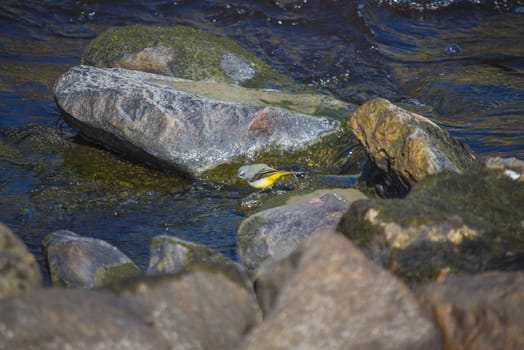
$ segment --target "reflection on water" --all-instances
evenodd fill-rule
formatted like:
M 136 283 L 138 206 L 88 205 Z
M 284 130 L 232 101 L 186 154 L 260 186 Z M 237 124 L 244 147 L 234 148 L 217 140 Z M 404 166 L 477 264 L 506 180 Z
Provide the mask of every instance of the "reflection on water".
M 0 212 L 0 219 L 20 235 L 42 262 L 40 242 L 44 236 L 55 230 L 66 228 L 83 235 L 102 238 L 117 246 L 144 266 L 151 236 L 166 233 L 217 248 L 235 258 L 235 233 L 244 215 L 237 211 L 238 204 L 251 190 L 246 187 L 222 187 L 200 181 L 189 181 L 133 164 L 107 152 L 76 141 L 74 132 L 63 125 L 51 92 L 55 79 L 71 66 L 79 63 L 82 52 L 90 40 L 109 27 L 137 23 L 161 25 L 188 25 L 234 39 L 277 69 L 304 84 L 329 90 L 350 102 L 361 103 L 372 97 L 381 96 L 430 117 L 481 154 L 524 157 L 524 19 L 523 1 L 472 1 L 323 1 L 319 0 L 271 1 L 93 1 L 85 2 L 4 0 L 0 6 L 0 128 Z M 436 5 L 439 9 L 421 11 Z
M 495 155 L 524 157 L 524 143 L 521 136 L 524 132 L 524 42 L 516 38 L 524 38 L 523 14 L 515 12 L 502 12 L 467 7 L 435 12 L 397 14 L 386 9 L 365 11 L 364 15 L 377 40 L 377 48 L 384 56 L 406 99 L 412 99 L 432 108 L 426 114 L 442 125 L 446 126 L 450 132 L 478 152 Z M 455 48 L 450 55 L 450 46 Z M 507 9 L 512 4 L 506 3 Z

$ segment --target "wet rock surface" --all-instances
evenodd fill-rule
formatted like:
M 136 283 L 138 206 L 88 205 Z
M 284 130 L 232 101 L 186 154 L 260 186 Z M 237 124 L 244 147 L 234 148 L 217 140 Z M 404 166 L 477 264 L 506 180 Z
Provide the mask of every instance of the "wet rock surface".
M 456 272 L 460 271 L 473 273 L 494 268 L 501 269 L 518 269 L 519 260 L 514 258 L 523 254 L 524 248 L 521 238 L 524 233 L 522 222 L 522 208 L 524 208 L 524 188 L 521 182 L 512 180 L 498 171 L 491 171 L 480 167 L 462 174 L 450 173 L 431 176 L 418 183 L 405 199 L 360 201 L 354 202 L 339 224 L 338 230 L 342 232 L 363 249 L 369 257 L 403 277 L 412 280 L 434 279 L 442 271 Z
M 263 96 L 256 97 L 256 90 L 244 90 L 250 101 L 259 100 L 255 104 L 226 101 L 205 96 L 215 90 L 215 95 L 225 91 L 226 96 L 232 94 L 226 86 L 224 91 L 218 86 L 203 82 L 192 83 L 175 78 L 134 71 L 117 69 L 104 69 L 87 66 L 76 66 L 61 76 L 55 87 L 56 100 L 67 122 L 80 131 L 87 138 L 110 149 L 117 150 L 132 158 L 164 168 L 171 168 L 193 176 L 197 176 L 222 164 L 256 158 L 265 151 L 273 154 L 281 152 L 293 152 L 305 149 L 311 144 L 322 140 L 325 135 L 334 134 L 339 123 L 321 116 L 313 116 L 265 105 L 267 95 L 279 94 L 275 92 L 262 92 Z M 296 104 L 298 109 L 309 106 L 322 110 L 322 97 L 308 94 L 305 99 L 313 98 L 308 104 L 303 102 L 303 95 Z M 282 96 L 288 106 L 295 105 L 288 100 L 292 95 Z M 335 101 L 335 110 L 344 107 Z M 206 90 L 203 94 L 195 95 L 193 91 L 201 91 Z M 234 90 L 232 95 L 239 95 Z M 271 97 L 279 100 L 278 96 Z
M 272 261 L 264 264 L 257 275 L 256 285 L 257 295 L 267 313 L 264 322 L 248 335 L 241 349 L 441 349 L 441 335 L 431 315 L 427 314 L 408 288 L 392 275 L 371 262 L 349 241 L 341 235 L 330 231 L 323 231 L 304 240 L 296 251 L 282 261 Z
M 411 185 L 429 175 L 436 174 L 446 171 L 461 173 L 475 162 L 476 156 L 468 147 L 452 137 L 444 130 L 429 119 L 396 106 L 384 99 L 377 98 L 365 103 L 354 112 L 349 123 L 351 128 L 366 151 L 375 167 L 378 168 L 378 173 L 365 175 L 372 182 L 376 182 L 387 188 L 382 190 L 387 195 L 388 187 L 400 187 L 399 194 L 406 194 L 409 190 Z
M 35 258 L 27 249 L 21 240 L 4 224 L 0 223 L 0 300 L 20 295 L 41 286 L 42 282 L 42 278 L 38 264 Z
M 104 241 L 98 239 L 80 236 L 71 231 L 61 230 L 53 233 L 46 237 L 43 243 L 47 262 L 49 268 L 52 285 L 79 288 L 87 288 L 100 287 L 114 282 L 120 279 L 132 277 L 141 273 L 137 266 L 121 251 Z
M 318 229 L 335 228 L 339 220 L 349 207 L 350 202 L 334 193 L 322 193 L 312 198 L 307 198 L 294 203 L 265 210 L 252 215 L 242 222 L 238 230 L 237 239 L 242 262 L 248 270 L 255 270 L 265 259 L 281 259 L 290 253 L 300 242 Z
M 449 275 L 440 281 L 429 284 L 421 288 L 418 292 L 418 296 L 434 313 L 442 330 L 445 349 L 520 349 L 524 347 L 524 332 L 522 311 L 524 307 L 524 275 L 523 271 L 515 272 L 507 272 L 493 271 L 472 276 L 462 275 Z

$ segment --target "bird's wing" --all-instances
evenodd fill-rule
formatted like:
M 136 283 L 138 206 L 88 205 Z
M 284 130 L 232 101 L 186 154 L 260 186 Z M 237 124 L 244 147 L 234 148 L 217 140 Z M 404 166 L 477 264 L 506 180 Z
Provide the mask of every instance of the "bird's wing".
M 268 167 L 263 169 L 262 169 L 254 175 L 252 179 L 249 180 L 251 181 L 255 181 L 265 177 L 270 176 L 274 174 L 279 173 L 280 171 L 270 167 Z

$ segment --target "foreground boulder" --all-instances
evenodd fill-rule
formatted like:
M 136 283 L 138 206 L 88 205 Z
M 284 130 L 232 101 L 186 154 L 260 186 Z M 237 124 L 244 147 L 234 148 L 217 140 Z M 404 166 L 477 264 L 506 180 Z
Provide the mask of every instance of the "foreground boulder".
M 244 276 L 227 266 L 223 267 L 217 265 L 211 266 L 207 265 L 203 266 L 194 265 L 188 270 L 175 275 L 150 276 L 133 281 L 128 281 L 120 287 L 119 292 L 122 296 L 132 301 L 147 305 L 151 310 L 150 320 L 169 343 L 172 349 L 236 349 L 246 332 L 260 322 L 261 314 L 255 299 L 244 283 Z
M 524 253 L 522 214 L 524 206 L 524 182 L 512 180 L 501 172 L 479 168 L 467 171 L 462 174 L 450 173 L 431 176 L 418 183 L 405 199 L 357 201 L 353 203 L 349 210 L 341 220 L 338 229 L 363 248 L 367 255 L 380 264 L 392 270 L 402 277 L 413 280 L 433 279 L 445 271 L 474 273 L 494 268 L 508 270 L 524 268 L 521 260 L 513 258 Z
M 38 264 L 35 258 L 27 249 L 21 240 L 6 226 L 0 223 L 0 299 L 17 296 L 37 287 L 41 286 L 42 278 Z
M 342 235 L 329 231 L 323 231 L 304 240 L 296 251 L 282 261 L 272 261 L 263 265 L 257 275 L 256 286 L 257 295 L 267 312 L 264 322 L 248 335 L 241 349 L 437 349 L 441 349 L 441 336 L 431 316 L 426 313 L 409 289 L 392 275 L 370 261 Z
M 319 229 L 334 229 L 337 225 L 339 220 L 349 207 L 351 201 L 335 193 L 322 192 L 311 198 L 307 197 L 299 201 L 295 201 L 291 204 L 265 210 L 250 216 L 240 224 L 237 235 L 238 246 L 242 261 L 248 270 L 255 270 L 265 259 L 282 259 L 292 251 L 304 239 Z M 341 192 L 348 191 L 359 199 L 364 197 L 360 192 L 353 190 L 338 190 Z
M 275 72 L 264 62 L 241 47 L 234 41 L 195 29 L 181 26 L 165 27 L 137 25 L 110 28 L 90 43 L 83 55 L 82 63 L 99 67 L 115 67 L 167 75 L 193 80 L 212 80 L 216 82 L 232 83 L 250 87 L 272 88 L 276 86 L 293 84 L 291 80 Z
M 419 298 L 433 311 L 443 332 L 445 348 L 450 350 L 505 349 L 524 349 L 524 316 L 522 312 L 524 308 L 524 272 L 505 272 L 493 271 L 472 276 L 460 275 L 450 275 L 441 281 L 428 284 L 418 291 Z
M 260 159 L 264 153 L 277 154 L 307 149 L 312 143 L 321 148 L 323 137 L 336 131 L 338 126 L 337 122 L 318 115 L 334 113 L 347 113 L 348 104 L 320 95 L 297 95 L 249 89 L 207 82 L 198 82 L 134 71 L 117 69 L 103 69 L 87 66 L 78 66 L 72 68 L 60 77 L 55 86 L 56 103 L 64 113 L 64 119 L 89 139 L 104 146 L 121 152 L 130 157 L 158 166 L 178 170 L 196 177 L 222 164 Z M 324 162 L 332 161 L 321 152 Z M 288 109 L 279 108 L 274 105 L 282 105 Z
M 135 276 L 141 273 L 137 266 L 123 253 L 119 250 L 106 242 L 98 239 L 79 236 L 73 232 L 65 230 L 61 230 L 53 233 L 45 238 L 44 243 L 45 254 L 51 277 L 52 286 L 61 286 L 81 288 L 90 288 L 103 286 L 123 278 Z
M 147 270 L 147 274 L 176 273 L 194 264 L 225 264 L 229 262 L 233 263 L 220 253 L 204 246 L 185 241 L 172 236 L 160 235 L 153 238 L 151 243 L 149 264 Z
M 44 350 L 67 349 L 89 350 L 94 349 L 104 350 L 121 349 L 169 349 L 167 342 L 148 319 L 149 309 L 136 302 L 131 302 L 107 292 L 87 290 L 70 290 L 58 288 L 51 288 L 30 292 L 19 298 L 0 301 L 0 349 L 40 349 Z
M 36 290 L 19 297 L 0 301 L 0 349 L 163 349 L 181 350 L 186 349 L 235 349 L 245 334 L 259 322 L 261 313 L 250 290 L 245 286 L 243 276 L 228 267 L 194 266 L 191 270 L 175 275 L 151 276 L 125 280 L 111 286 L 119 295 L 107 291 L 53 288 Z
M 384 99 L 377 98 L 366 103 L 354 112 L 349 122 L 350 126 L 380 174 L 367 175 L 375 177 L 374 181 L 385 183 L 380 186 L 391 187 L 383 189 L 385 195 L 392 191 L 398 194 L 406 194 L 412 184 L 430 175 L 448 171 L 460 173 L 472 165 L 477 158 L 469 148 L 452 137 L 431 120 L 417 114 L 405 110 Z M 384 177 L 384 179 L 376 179 L 376 177 Z M 395 186 L 400 188 L 395 191 Z

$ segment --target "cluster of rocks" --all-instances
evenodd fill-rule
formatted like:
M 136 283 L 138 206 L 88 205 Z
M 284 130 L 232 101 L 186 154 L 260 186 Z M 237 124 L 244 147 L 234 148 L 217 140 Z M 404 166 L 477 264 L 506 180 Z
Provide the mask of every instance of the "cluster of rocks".
M 290 162 L 330 165 L 341 164 L 340 151 L 353 142 L 346 132 L 353 132 L 369 158 L 357 187 L 365 188 L 367 195 L 353 188 L 320 188 L 249 216 L 239 227 L 237 236 L 240 264 L 202 246 L 167 236 L 153 238 L 147 270 L 142 272 L 126 255 L 106 242 L 62 230 L 45 237 L 43 244 L 52 286 L 45 288 L 35 259 L 8 228 L 0 225 L 0 340 L 0 349 L 136 349 L 521 349 L 524 345 L 521 311 L 524 306 L 524 162 L 516 159 L 481 158 L 430 120 L 378 98 L 358 108 L 324 95 L 281 91 L 292 83 L 231 42 L 189 29 L 134 26 L 114 29 L 96 39 L 85 53 L 82 66 L 74 67 L 60 78 L 55 87 L 56 99 L 66 120 L 90 140 L 146 163 L 179 170 L 190 176 L 213 176 L 226 183 L 239 163 L 289 156 Z M 198 62 L 207 69 L 197 71 Z

